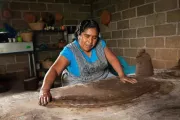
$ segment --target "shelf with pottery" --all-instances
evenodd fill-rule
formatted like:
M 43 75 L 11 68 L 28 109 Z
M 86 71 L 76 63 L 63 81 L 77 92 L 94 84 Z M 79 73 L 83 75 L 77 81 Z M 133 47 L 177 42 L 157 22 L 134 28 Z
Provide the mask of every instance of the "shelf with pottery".
M 43 82 L 43 80 L 45 76 L 46 73 L 52 65 L 54 63 L 55 59 L 54 60 L 50 58 L 46 58 L 46 59 L 38 63 L 36 67 L 37 71 L 36 69 L 37 73 L 37 76 L 39 80 L 39 86 L 41 86 Z M 61 85 L 61 78 L 60 80 L 61 76 L 59 76 L 57 77 L 56 78 L 52 86 L 53 87 L 60 87 Z
M 65 38 L 64 33 L 65 31 L 64 30 L 56 29 L 54 30 L 34 30 L 34 38 L 36 39 L 33 39 L 34 46 L 34 50 L 36 63 L 36 71 L 37 77 L 39 81 L 39 86 L 41 86 L 43 82 L 44 77 L 46 73 L 52 65 L 54 62 L 56 58 L 55 57 L 53 58 L 49 58 L 42 60 L 38 59 L 40 53 L 41 55 L 41 52 L 49 52 L 51 53 L 55 51 L 60 52 L 64 47 L 67 43 L 64 38 Z M 49 43 L 37 44 L 38 40 L 39 39 L 35 36 L 39 35 L 37 34 L 50 35 L 49 33 L 62 34 L 61 37 L 63 38 L 59 38 L 58 42 L 56 43 L 52 43 L 54 44 Z M 52 87 L 61 86 L 60 76 L 59 78 L 58 76 L 54 82 Z M 51 57 L 53 57 L 52 55 Z
M 36 47 L 36 52 L 51 51 L 61 51 L 63 49 L 61 48 L 53 48 L 41 49 L 37 49 Z
M 65 31 L 65 26 L 61 26 L 59 27 L 55 27 L 47 28 L 49 29 L 44 28 L 41 30 L 33 30 L 33 32 L 42 33 L 55 32 L 65 32 L 66 30 Z M 50 27 L 50 26 L 49 25 L 49 27 Z
M 39 57 L 39 54 L 37 53 L 42 52 L 51 52 L 56 51 L 60 52 L 66 44 L 66 41 L 65 43 L 64 38 L 62 38 L 58 43 L 50 44 L 43 43 L 43 44 L 38 45 L 37 43 L 38 39 L 33 39 L 34 41 L 33 40 L 34 45 L 34 49 L 36 64 L 36 70 L 37 76 L 39 79 L 39 81 L 42 81 L 46 73 L 51 66 L 54 63 L 55 59 L 57 58 L 53 58 L 54 59 L 53 61 L 52 58 L 46 59 L 42 60 L 41 60 L 37 57 Z M 64 35 L 63 32 L 64 31 L 61 31 L 63 35 Z M 41 32 L 43 31 L 38 31 L 38 33 Z M 45 32 L 47 32 L 46 30 Z M 37 35 L 36 33 L 35 35 Z
M 60 39 L 58 43 L 48 44 L 42 43 L 44 44 L 36 45 L 35 43 L 35 47 L 34 45 L 35 49 L 35 52 L 51 51 L 61 51 L 67 43 L 64 39 Z
M 35 52 L 47 51 L 51 51 L 62 50 L 63 48 L 67 43 L 66 39 L 65 41 L 65 37 L 67 34 L 65 28 L 65 26 L 61 25 L 63 26 L 57 27 L 51 27 L 47 29 L 46 27 L 41 29 L 34 29 L 33 32 L 34 36 L 33 38 L 34 48 Z M 36 37 L 40 34 L 47 35 L 49 34 L 50 36 L 52 32 L 53 35 L 54 33 L 58 34 L 62 34 L 61 35 L 62 38 L 59 38 L 59 42 L 57 43 L 52 44 L 48 44 L 44 43 L 39 45 L 38 43 L 37 45 L 38 38 Z

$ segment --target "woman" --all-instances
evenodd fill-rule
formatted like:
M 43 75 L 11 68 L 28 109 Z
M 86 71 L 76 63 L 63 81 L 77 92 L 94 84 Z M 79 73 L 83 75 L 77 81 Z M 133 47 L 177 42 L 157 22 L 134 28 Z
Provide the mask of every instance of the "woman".
M 133 84 L 137 82 L 135 79 L 127 78 L 122 69 L 122 67 L 120 63 L 116 57 L 106 45 L 104 41 L 99 38 L 100 29 L 97 23 L 93 20 L 85 20 L 80 23 L 75 33 L 76 40 L 65 47 L 60 54 L 60 55 L 55 62 L 51 67 L 47 73 L 44 79 L 44 81 L 42 87 L 40 91 L 39 104 L 42 105 L 46 105 L 51 99 L 50 87 L 57 76 L 62 73 L 65 69 L 67 69 L 68 75 L 66 78 L 66 83 L 63 85 L 68 85 L 80 83 L 85 83 L 91 81 L 103 79 L 113 76 L 114 75 L 110 73 L 108 69 L 108 64 L 109 62 L 116 72 L 117 72 L 120 79 L 123 83 L 128 82 Z

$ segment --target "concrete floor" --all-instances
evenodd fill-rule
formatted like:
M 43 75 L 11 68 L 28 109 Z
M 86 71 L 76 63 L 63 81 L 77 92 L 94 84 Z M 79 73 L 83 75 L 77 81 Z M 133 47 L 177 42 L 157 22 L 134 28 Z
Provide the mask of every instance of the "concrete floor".
M 179 97 L 180 89 L 180 77 L 171 77 L 160 75 L 151 77 L 151 78 L 158 81 L 171 81 L 175 85 L 173 90 L 167 94 L 160 94 L 159 92 L 149 93 L 143 95 L 125 104 L 119 105 L 114 105 L 106 107 L 93 108 L 63 107 L 55 107 L 49 108 L 38 105 L 38 91 L 31 92 L 17 91 L 10 91 L 6 93 L 0 93 L 0 120 L 180 120 L 180 95 Z

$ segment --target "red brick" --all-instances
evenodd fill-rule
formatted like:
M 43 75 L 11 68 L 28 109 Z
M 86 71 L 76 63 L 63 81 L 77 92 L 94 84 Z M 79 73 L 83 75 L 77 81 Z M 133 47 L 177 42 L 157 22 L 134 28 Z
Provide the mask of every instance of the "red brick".
M 118 40 L 108 40 L 107 42 L 107 46 L 110 47 L 117 47 L 118 46 L 117 41 Z
M 89 5 L 81 5 L 79 9 L 79 12 L 91 12 L 91 6 Z
M 10 9 L 13 10 L 29 10 L 29 4 L 28 3 L 14 2 L 10 2 Z
M 145 3 L 144 0 L 130 0 L 130 7 L 133 7 L 141 5 Z
M 19 62 L 28 62 L 28 55 L 26 54 L 17 54 L 16 56 L 16 60 L 17 64 Z
M 141 6 L 137 8 L 137 16 L 147 15 L 150 14 L 154 13 L 154 9 L 153 11 L 154 7 L 153 9 L 153 4 L 146 4 L 148 5 Z
M 129 9 L 122 12 L 122 18 L 124 19 L 131 18 L 136 16 L 136 9 L 134 7 L 133 9 Z
M 129 29 L 127 30 L 123 30 L 123 38 L 136 38 L 136 29 Z
M 48 11 L 57 11 L 61 13 L 63 12 L 63 5 L 59 4 L 47 4 L 47 7 Z
M 149 25 L 156 25 L 165 23 L 165 18 L 166 20 L 165 15 L 165 13 L 156 13 L 158 14 L 153 14 L 146 17 L 146 24 Z
M 12 24 L 13 28 L 17 29 L 21 29 L 19 30 L 24 29 L 30 28 L 29 27 L 28 23 L 27 23 L 23 20 L 12 20 Z
M 111 39 L 111 32 L 105 32 L 101 33 L 102 38 L 107 39 Z
M 112 38 L 122 38 L 122 31 L 120 30 L 118 31 L 112 31 Z
M 127 9 L 129 6 L 129 1 L 131 0 L 122 0 L 124 1 L 119 1 L 118 5 L 116 2 L 117 6 L 117 11 L 121 11 Z
M 172 61 L 165 61 L 166 67 L 168 69 L 174 67 L 178 65 L 178 61 L 174 61 L 176 60 Z
M 117 29 L 125 29 L 129 28 L 129 20 L 125 20 L 117 22 Z
M 135 48 L 142 47 L 140 48 L 145 47 L 145 39 L 144 38 L 140 38 L 138 39 L 130 39 L 130 47 L 137 47 Z
M 166 64 L 164 60 L 152 60 L 153 67 L 157 69 L 161 69 L 166 68 Z
M 133 49 L 129 48 L 126 49 L 125 47 L 124 52 L 124 56 L 129 57 L 136 57 L 137 53 L 137 49 Z
M 46 9 L 46 4 L 42 3 L 32 3 L 28 6 L 30 6 L 30 10 L 35 11 L 45 11 Z
M 0 74 L 5 74 L 6 72 L 6 66 L 4 65 L 0 65 Z
M 164 38 L 162 37 L 154 37 L 152 38 L 146 38 L 146 47 L 149 48 L 164 48 Z
M 134 18 L 130 20 L 130 28 L 136 28 L 141 27 L 145 27 L 145 17 L 137 17 L 139 18 Z
M 7 55 L 1 55 L 0 58 L 0 65 L 12 64 L 15 63 L 15 57 L 13 53 L 13 55 L 11 54 Z
M 179 17 L 180 11 L 180 10 L 175 10 L 173 11 L 167 12 L 167 22 L 179 22 L 180 20 L 180 15 Z
M 178 58 L 178 50 L 176 49 L 156 49 L 156 59 L 163 60 L 177 60 Z
M 118 46 L 118 47 L 122 48 L 123 47 L 129 47 L 130 46 L 130 42 L 129 39 L 119 39 L 117 40 Z
M 156 2 L 155 5 L 155 10 L 156 12 L 160 12 L 169 10 L 177 8 L 178 3 L 177 5 L 177 0 L 160 0 Z
M 28 69 L 28 65 L 30 64 L 27 63 L 18 63 L 14 64 L 8 64 L 7 67 L 7 72 L 11 72 L 20 71 L 25 71 L 23 70 Z
M 138 28 L 137 31 L 137 36 L 140 37 L 152 37 L 153 35 L 153 27 L 146 27 L 142 28 Z
M 176 33 L 176 25 L 174 24 L 167 24 L 163 25 L 159 25 L 155 26 L 155 36 L 160 36 L 171 35 L 175 35 Z
M 118 12 L 114 13 L 110 16 L 112 16 L 111 20 L 112 22 L 121 20 L 121 12 Z
M 180 36 L 173 36 L 171 37 L 167 37 L 165 41 L 165 46 L 168 48 L 180 48 Z
M 112 48 L 113 53 L 117 56 L 123 56 L 123 49 L 119 48 Z

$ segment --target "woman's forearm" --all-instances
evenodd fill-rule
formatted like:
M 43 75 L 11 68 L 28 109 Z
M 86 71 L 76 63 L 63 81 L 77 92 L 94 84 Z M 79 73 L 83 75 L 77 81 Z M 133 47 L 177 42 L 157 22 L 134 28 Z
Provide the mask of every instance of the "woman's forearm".
M 53 83 L 55 79 L 58 75 L 62 73 L 62 72 L 66 67 L 69 63 L 69 62 L 65 57 L 61 56 L 60 55 L 51 67 L 46 74 L 44 78 L 43 84 L 41 88 L 42 89 L 46 90 L 50 90 L 51 86 Z
M 51 86 L 53 83 L 55 79 L 58 75 L 57 71 L 52 67 L 50 70 L 49 68 L 49 70 L 46 74 L 43 81 L 43 85 L 42 85 L 41 89 L 46 90 L 50 90 Z
M 117 73 L 118 73 L 119 77 L 124 77 L 125 75 L 123 71 L 123 69 L 119 61 L 115 55 L 113 53 L 107 46 L 104 50 L 105 52 L 106 57 L 108 61 Z
M 124 77 L 125 75 L 123 71 L 122 65 L 120 63 L 118 59 L 114 56 L 113 60 L 112 58 L 111 61 L 109 61 L 111 65 L 118 74 L 119 77 Z

